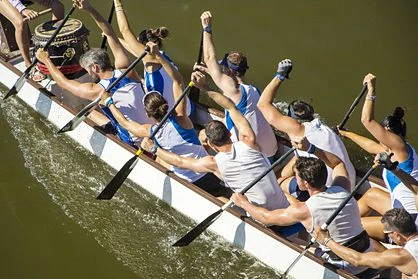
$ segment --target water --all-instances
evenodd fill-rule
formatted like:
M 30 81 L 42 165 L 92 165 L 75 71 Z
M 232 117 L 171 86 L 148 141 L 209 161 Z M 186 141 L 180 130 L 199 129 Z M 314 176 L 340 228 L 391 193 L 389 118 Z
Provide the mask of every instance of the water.
M 0 257 L 0 278 L 255 278 L 273 278 L 276 273 L 237 248 L 227 244 L 212 234 L 206 234 L 187 248 L 175 249 L 169 246 L 195 224 L 146 192 L 124 186 L 111 202 L 99 202 L 94 199 L 100 189 L 115 173 L 95 157 L 85 151 L 64 136 L 55 136 L 56 129 L 13 97 L 0 105 L 0 192 L 0 220 L 3 225 L 0 231 L 3 251 Z M 133 28 L 137 33 L 145 27 L 166 25 L 172 33 L 171 39 L 165 42 L 165 50 L 180 66 L 185 76 L 189 73 L 198 51 L 200 28 L 199 14 L 208 8 L 214 15 L 214 33 L 217 52 L 219 57 L 232 48 L 247 53 L 250 69 L 246 79 L 261 88 L 273 77 L 278 61 L 283 58 L 292 58 L 295 65 L 291 80 L 285 83 L 278 94 L 278 100 L 288 102 L 296 98 L 302 98 L 312 102 L 317 112 L 331 125 L 339 122 L 361 88 L 361 80 L 366 73 L 373 72 L 378 76 L 376 118 L 380 119 L 391 112 L 395 105 L 406 106 L 409 140 L 414 146 L 418 146 L 417 136 L 418 103 L 412 101 L 418 91 L 415 79 L 418 74 L 416 50 L 418 46 L 417 25 L 418 1 L 318 1 L 210 1 L 163 1 L 147 4 L 141 1 L 125 0 L 124 5 Z M 362 101 L 347 124 L 347 128 L 369 137 L 359 121 Z M 94 35 L 100 33 L 84 12 L 75 11 L 74 16 L 82 19 Z M 368 156 L 349 144 L 350 153 L 355 162 L 364 162 Z M 95 0 L 93 2 L 106 17 L 112 2 Z M 100 38 L 91 36 L 90 44 L 100 45 Z M 63 1 L 67 8 L 71 1 Z
M 69 138 L 56 135 L 56 127 L 41 119 L 38 115 L 15 99 L 1 105 L 2 117 L 1 125 L 4 130 L 10 129 L 15 139 L 8 133 L 2 133 L 2 143 L 12 143 L 14 150 L 2 158 L 9 158 L 16 154 L 22 156 L 15 167 L 2 168 L 2 176 L 10 178 L 9 184 L 20 188 L 2 186 L 2 220 L 7 224 L 12 223 L 16 227 L 1 231 L 2 239 L 9 239 L 10 248 L 17 256 L 3 259 L 11 262 L 5 266 L 22 265 L 22 258 L 16 257 L 29 249 L 28 259 L 31 263 L 35 255 L 42 252 L 45 244 L 48 254 L 48 265 L 55 269 L 49 273 L 39 273 L 43 278 L 56 273 L 62 278 L 73 278 L 77 276 L 88 278 L 133 278 L 138 277 L 169 278 L 196 278 L 219 277 L 258 278 L 275 276 L 276 273 L 237 248 L 227 244 L 213 234 L 207 234 L 187 248 L 172 248 L 172 244 L 193 226 L 192 222 L 146 192 L 133 188 L 128 182 L 110 202 L 94 200 L 102 187 L 114 175 L 114 171 L 94 156 L 81 148 Z M 7 268 L 1 268 L 0 273 L 9 271 L 7 278 L 21 278 L 18 274 L 25 274 L 30 271 L 22 269 L 11 271 Z M 53 242 L 48 244 L 38 242 L 36 237 Z M 46 260 L 42 258 L 32 263 L 37 266 Z M 38 216 L 38 208 L 46 211 L 44 216 Z M 51 222 L 56 224 L 50 227 Z

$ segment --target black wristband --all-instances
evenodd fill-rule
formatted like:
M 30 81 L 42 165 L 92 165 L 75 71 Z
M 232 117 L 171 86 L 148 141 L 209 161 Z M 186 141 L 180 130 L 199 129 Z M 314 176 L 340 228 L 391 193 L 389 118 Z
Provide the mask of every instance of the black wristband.
M 203 31 L 211 34 L 212 32 L 211 26 L 207 26 L 203 28 Z

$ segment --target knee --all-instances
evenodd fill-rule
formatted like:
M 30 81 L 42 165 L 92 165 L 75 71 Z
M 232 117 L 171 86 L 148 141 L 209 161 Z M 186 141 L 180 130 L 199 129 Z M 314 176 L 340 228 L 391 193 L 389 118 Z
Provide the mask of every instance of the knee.
M 16 17 L 14 17 L 12 22 L 14 26 L 17 31 L 23 31 L 25 26 L 25 21 L 23 21 L 23 17 L 20 15 Z
M 364 199 L 367 200 L 378 200 L 380 198 L 381 194 L 381 190 L 380 190 L 376 188 L 370 188 L 363 196 Z

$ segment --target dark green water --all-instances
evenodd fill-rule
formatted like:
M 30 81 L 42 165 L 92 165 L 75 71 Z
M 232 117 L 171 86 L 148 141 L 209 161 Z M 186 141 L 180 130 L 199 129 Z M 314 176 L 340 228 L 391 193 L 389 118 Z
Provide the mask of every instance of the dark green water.
M 169 245 L 194 225 L 193 223 L 147 193 L 125 186 L 111 203 L 97 202 L 94 198 L 102 185 L 108 181 L 115 172 L 64 136 L 55 136 L 56 129 L 16 99 L 10 100 L 0 105 L 0 220 L 1 224 L 0 237 L 3 250 L 0 256 L 0 278 L 259 278 L 272 278 L 276 274 L 251 257 L 208 233 L 186 249 L 174 249 Z M 152 2 L 125 0 L 124 4 L 133 29 L 139 32 L 145 27 L 165 25 L 172 31 L 172 38 L 164 43 L 166 51 L 180 66 L 184 74 L 188 74 L 197 55 L 200 31 L 200 13 L 207 8 L 213 12 L 215 43 L 219 58 L 230 49 L 243 51 L 248 55 L 250 67 L 246 80 L 262 88 L 273 78 L 278 61 L 284 58 L 292 58 L 295 65 L 291 79 L 281 89 L 277 99 L 288 102 L 298 97 L 311 101 L 319 113 L 330 125 L 338 123 L 360 90 L 363 77 L 368 72 L 376 73 L 378 79 L 376 118 L 380 119 L 391 112 L 396 104 L 407 107 L 406 117 L 410 142 L 417 148 L 418 120 L 417 84 L 418 66 L 418 1 L 412 1 L 205 1 L 165 1 Z M 76 11 L 73 16 L 82 19 L 91 31 L 90 44 L 99 46 L 98 30 L 83 12 Z M 347 124 L 347 128 L 368 135 L 359 121 L 362 102 Z M 93 2 L 106 17 L 112 2 L 95 0 Z M 350 146 L 351 154 L 356 161 L 364 161 L 365 154 Z M 67 8 L 71 1 L 63 1 Z

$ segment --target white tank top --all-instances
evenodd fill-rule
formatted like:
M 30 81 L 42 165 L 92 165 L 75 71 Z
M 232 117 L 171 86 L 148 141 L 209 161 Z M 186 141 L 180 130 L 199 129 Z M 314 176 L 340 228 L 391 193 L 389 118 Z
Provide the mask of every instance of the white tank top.
M 331 186 L 324 192 L 319 193 L 312 196 L 305 202 L 312 216 L 312 228 L 307 228 L 307 231 L 311 233 L 318 227 L 322 226 L 338 207 L 349 194 L 341 186 Z M 341 244 L 358 235 L 364 230 L 361 221 L 358 205 L 354 198 L 351 198 L 350 200 L 335 218 L 328 227 L 331 236 L 336 242 Z M 321 246 L 321 250 L 329 250 L 327 247 Z
M 410 240 L 405 244 L 404 249 L 406 249 L 414 258 L 418 265 L 418 238 L 416 238 L 411 240 Z M 415 273 L 416 274 L 418 275 L 418 268 Z
M 148 118 L 143 107 L 142 100 L 145 94 L 142 84 L 134 81 L 125 76 L 113 89 L 109 92 L 113 99 L 115 105 L 120 111 L 128 120 L 137 122 L 141 124 L 151 124 L 154 122 L 149 118 Z M 123 73 L 121 70 L 113 70 L 113 77 L 109 79 L 104 79 L 100 80 L 99 85 L 106 89 L 112 83 Z M 113 116 L 108 108 L 105 112 L 107 116 L 113 117 Z M 136 137 L 131 134 L 132 141 L 137 141 L 139 137 Z
M 382 175 L 385 183 L 388 187 L 390 191 L 391 200 L 393 208 L 404 208 L 408 213 L 413 214 L 418 213 L 416 206 L 415 200 L 415 196 L 395 175 L 391 172 L 384 169 Z M 398 167 L 405 172 L 409 174 L 414 178 L 418 180 L 418 158 L 416 153 L 414 149 L 408 143 L 409 154 L 407 159 L 403 162 L 399 163 Z
M 350 160 L 346 149 L 342 141 L 338 135 L 329 127 L 323 123 L 320 119 L 316 118 L 309 122 L 302 123 L 305 127 L 305 136 L 311 144 L 313 144 L 319 148 L 335 155 L 343 161 L 347 170 L 349 177 L 351 187 L 355 186 L 356 180 L 356 172 L 354 167 Z M 327 166 L 328 176 L 326 184 L 327 186 L 331 185 L 332 181 L 332 168 Z M 306 157 L 316 157 L 316 156 L 300 150 L 298 150 L 298 155 Z
M 162 95 L 167 102 L 170 108 L 172 108 L 176 100 L 174 99 L 173 92 L 173 81 L 161 64 L 159 69 L 152 72 L 147 72 L 144 63 L 144 70 L 145 84 L 147 92 L 156 91 Z M 192 104 L 186 95 L 187 102 L 187 106 L 186 110 L 188 115 L 192 114 L 194 109 Z M 164 52 L 160 51 L 163 55 L 176 69 L 178 68 L 175 64 Z
M 190 129 L 184 129 L 177 121 L 175 116 L 170 116 L 168 120 L 158 132 L 154 138 L 157 145 L 166 150 L 184 157 L 194 158 L 196 159 L 207 156 L 207 152 L 201 144 L 194 128 Z M 190 170 L 171 166 L 171 170 L 178 176 L 190 182 L 195 182 L 207 173 L 196 173 Z M 156 124 L 151 127 L 151 133 L 156 128 Z
M 257 88 L 251 85 L 240 84 L 240 88 L 242 93 L 242 96 L 240 101 L 236 106 L 242 114 L 247 119 L 251 126 L 256 136 L 257 143 L 260 147 L 262 152 L 268 157 L 270 157 L 276 154 L 278 148 L 277 145 L 277 141 L 273 131 L 271 127 L 257 107 L 257 104 L 260 97 L 260 94 Z M 225 110 L 225 116 L 226 126 L 231 133 L 231 140 L 234 142 L 238 141 L 238 132 L 228 112 Z
M 215 158 L 219 170 L 227 187 L 231 188 L 233 191 L 238 192 L 245 188 L 250 183 L 259 175 L 271 166 L 266 157 L 260 152 L 251 148 L 241 141 L 239 141 L 232 144 L 231 152 L 218 152 Z M 270 210 L 289 207 L 289 204 L 277 182 L 274 172 L 272 170 L 254 186 L 245 193 L 248 199 L 252 203 Z

